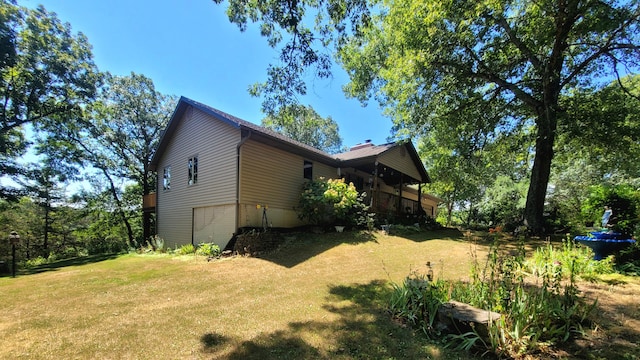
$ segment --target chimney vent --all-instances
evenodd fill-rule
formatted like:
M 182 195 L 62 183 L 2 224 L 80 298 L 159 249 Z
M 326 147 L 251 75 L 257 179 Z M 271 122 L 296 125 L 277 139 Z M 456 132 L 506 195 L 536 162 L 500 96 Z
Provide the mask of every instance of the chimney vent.
M 351 151 L 362 149 L 364 148 L 373 147 L 374 145 L 369 138 L 363 143 L 361 143 L 351 147 L 350 150 Z

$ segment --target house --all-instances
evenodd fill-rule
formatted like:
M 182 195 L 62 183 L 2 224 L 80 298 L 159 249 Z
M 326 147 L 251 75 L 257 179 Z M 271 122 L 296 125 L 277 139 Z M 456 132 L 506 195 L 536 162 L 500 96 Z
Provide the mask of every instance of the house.
M 331 155 L 267 129 L 187 98 L 181 97 L 163 135 L 151 163 L 151 169 L 158 173 L 158 187 L 154 198 L 144 201 L 145 211 L 156 211 L 156 233 L 171 247 L 192 243 L 213 242 L 224 248 L 240 228 L 267 226 L 282 228 L 304 225 L 295 210 L 303 183 L 316 178 L 341 178 L 354 183 L 358 190 L 367 192 L 374 211 L 385 214 L 418 213 L 422 208 L 429 216 L 435 216 L 438 199 L 421 193 L 420 185 L 431 181 L 412 143 L 375 145 L 369 142 L 357 145 L 347 152 L 336 155 Z

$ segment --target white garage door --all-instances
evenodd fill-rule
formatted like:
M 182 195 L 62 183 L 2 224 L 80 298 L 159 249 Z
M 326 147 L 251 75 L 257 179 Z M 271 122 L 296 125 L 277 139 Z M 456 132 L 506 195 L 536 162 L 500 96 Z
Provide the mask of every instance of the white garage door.
M 222 250 L 232 237 L 235 230 L 235 205 L 223 205 L 221 206 L 202 207 L 193 209 L 193 239 L 195 244 L 204 243 L 213 243 L 218 244 Z

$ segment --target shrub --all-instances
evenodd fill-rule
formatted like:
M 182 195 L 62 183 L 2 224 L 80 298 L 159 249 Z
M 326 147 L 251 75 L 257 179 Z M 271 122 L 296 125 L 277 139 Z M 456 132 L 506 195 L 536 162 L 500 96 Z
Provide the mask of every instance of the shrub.
M 37 256 L 39 257 L 32 258 L 24 261 L 25 262 L 21 265 L 26 269 L 30 269 L 47 264 L 51 261 L 50 260 L 41 256 Z
M 306 182 L 303 187 L 298 206 L 298 215 L 301 220 L 305 220 L 317 225 L 327 225 L 334 224 L 345 225 L 372 226 L 373 222 L 373 215 L 368 212 L 368 207 L 364 202 L 365 193 L 359 194 L 352 183 L 346 184 L 344 179 L 330 179 L 326 180 L 322 177 L 317 180 Z
M 616 260 L 617 260 L 616 269 L 619 272 L 627 275 L 640 276 L 640 242 L 636 241 L 633 246 L 627 247 L 629 248 L 623 250 L 617 255 Z
M 202 243 L 197 246 L 196 254 L 209 257 L 216 257 L 220 255 L 221 251 L 220 247 L 216 244 L 212 243 Z
M 614 272 L 613 256 L 598 261 L 593 259 L 593 251 L 589 248 L 578 244 L 568 237 L 562 241 L 562 246 L 558 249 L 553 247 L 552 243 L 547 243 L 546 246 L 537 249 L 530 260 L 526 262 L 527 269 L 534 274 L 544 273 L 545 269 L 549 263 L 556 264 L 562 267 L 565 274 L 574 273 L 575 275 L 587 280 L 593 279 L 596 275 L 606 274 Z
M 193 254 L 197 251 L 196 250 L 193 244 L 187 244 L 182 246 L 176 250 L 176 253 L 180 255 L 186 255 Z
M 151 248 L 156 252 L 162 252 L 160 253 L 166 252 L 165 243 L 164 239 L 157 235 L 153 235 L 155 236 L 149 238 L 148 243 Z
M 599 185 L 590 187 L 589 196 L 582 208 L 582 213 L 585 219 L 600 224 L 601 217 L 603 213 L 604 206 L 608 206 L 612 209 L 613 213 L 609 222 L 613 229 L 628 236 L 635 235 L 640 235 L 638 227 L 640 216 L 640 193 L 633 186 L 627 185 L 605 186 L 607 185 Z

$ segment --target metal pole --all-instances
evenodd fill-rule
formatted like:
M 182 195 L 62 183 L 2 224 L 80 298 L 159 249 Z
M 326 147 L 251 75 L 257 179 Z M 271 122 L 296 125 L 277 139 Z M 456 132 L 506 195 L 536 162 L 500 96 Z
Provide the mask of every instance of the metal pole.
M 12 277 L 15 278 L 16 274 L 16 247 L 14 242 L 12 242 Z

